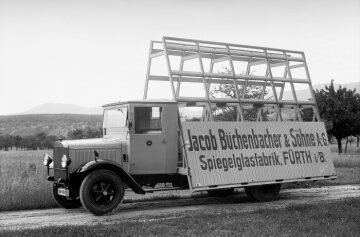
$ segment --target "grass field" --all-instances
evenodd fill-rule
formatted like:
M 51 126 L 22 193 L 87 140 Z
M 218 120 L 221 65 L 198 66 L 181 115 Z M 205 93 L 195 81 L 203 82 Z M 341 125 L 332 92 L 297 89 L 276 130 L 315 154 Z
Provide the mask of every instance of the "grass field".
M 334 145 L 330 147 L 332 152 L 335 169 L 338 177 L 336 180 L 327 180 L 312 182 L 308 182 L 292 183 L 283 185 L 283 188 L 300 188 L 316 186 L 316 187 L 321 186 L 332 185 L 355 184 L 360 184 L 360 148 L 353 146 L 348 148 L 348 153 L 340 156 L 337 153 L 337 147 Z
M 352 237 L 359 236 L 360 230 L 360 198 L 312 205 L 297 205 L 281 209 L 264 209 L 244 214 L 234 209 L 230 209 L 225 212 L 209 213 L 205 214 L 200 211 L 190 211 L 185 213 L 177 218 L 170 219 L 166 219 L 166 216 L 148 221 L 128 221 L 106 225 L 49 227 L 33 230 L 11 231 L 0 231 L 0 236 L 27 236 L 31 237 L 40 236 L 136 236 L 205 236 L 209 237 L 216 236 L 343 236 Z
M 51 151 L 0 151 L 0 211 L 41 208 L 48 208 L 57 206 L 52 197 L 51 190 L 51 183 L 45 180 L 47 176 L 46 169 L 42 163 L 42 154 L 45 152 L 51 154 Z M 338 178 L 337 180 L 327 180 L 315 182 L 310 182 L 295 184 L 286 184 L 283 188 L 311 187 L 312 186 L 331 185 L 350 184 L 360 183 L 360 149 L 353 146 L 349 148 L 349 153 L 340 157 L 336 154 L 336 148 L 332 147 L 335 167 Z M 159 194 L 148 194 L 144 196 L 135 195 L 130 192 L 125 198 L 125 202 L 130 202 L 134 200 L 164 198 L 164 196 Z M 165 198 L 176 198 L 177 192 L 166 192 Z
M 0 191 L 0 210 L 16 210 L 23 209 L 42 208 L 53 207 L 56 205 L 51 195 L 51 183 L 46 181 L 47 174 L 46 169 L 42 163 L 42 155 L 45 151 L 7 151 L 9 152 L 0 151 Z M 46 151 L 52 154 L 52 152 Z

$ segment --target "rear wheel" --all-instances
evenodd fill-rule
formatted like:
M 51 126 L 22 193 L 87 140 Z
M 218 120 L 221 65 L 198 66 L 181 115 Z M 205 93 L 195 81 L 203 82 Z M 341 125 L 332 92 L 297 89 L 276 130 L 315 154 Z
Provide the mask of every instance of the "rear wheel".
M 80 190 L 80 196 L 81 202 L 86 210 L 96 215 L 103 215 L 108 213 L 116 209 L 123 200 L 124 194 L 124 186 L 122 181 L 119 176 L 115 173 L 109 170 L 101 169 L 93 172 L 86 176 L 81 185 Z
M 281 184 L 270 184 L 266 185 L 257 186 L 249 187 L 245 187 L 245 191 L 249 198 L 254 201 L 262 202 L 271 201 L 277 198 L 281 188 Z
M 233 193 L 234 192 L 234 188 L 229 188 L 225 189 L 221 189 L 213 190 L 208 190 L 209 195 L 216 197 L 225 197 Z
M 73 198 L 73 199 L 62 196 L 58 194 L 58 188 L 54 183 L 53 188 L 53 196 L 56 202 L 61 206 L 67 209 L 72 209 L 79 208 L 81 205 L 80 199 L 78 198 Z

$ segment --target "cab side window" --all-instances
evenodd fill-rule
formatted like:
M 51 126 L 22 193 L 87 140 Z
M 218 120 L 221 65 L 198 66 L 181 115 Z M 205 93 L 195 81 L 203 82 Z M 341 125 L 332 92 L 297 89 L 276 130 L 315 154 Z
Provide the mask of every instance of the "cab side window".
M 135 133 L 138 134 L 159 133 L 161 133 L 162 129 L 161 119 L 162 115 L 162 107 L 155 106 L 157 107 L 136 107 L 134 108 L 135 116 Z

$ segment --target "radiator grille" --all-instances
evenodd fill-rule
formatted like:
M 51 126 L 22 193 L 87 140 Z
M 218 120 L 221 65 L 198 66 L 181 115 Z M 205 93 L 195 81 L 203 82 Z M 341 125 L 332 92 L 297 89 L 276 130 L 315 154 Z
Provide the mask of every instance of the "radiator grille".
M 55 181 L 57 181 L 61 178 L 65 180 L 66 180 L 66 169 L 63 169 L 61 166 L 61 158 L 64 154 L 68 156 L 68 155 L 69 152 L 67 148 L 59 147 L 54 147 L 53 152 L 54 171 L 54 177 Z

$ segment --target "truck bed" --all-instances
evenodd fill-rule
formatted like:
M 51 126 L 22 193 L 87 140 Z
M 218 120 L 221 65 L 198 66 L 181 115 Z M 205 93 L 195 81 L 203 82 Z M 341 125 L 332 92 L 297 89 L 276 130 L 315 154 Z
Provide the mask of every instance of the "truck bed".
M 198 191 L 222 187 L 236 187 L 274 183 L 305 181 L 336 178 L 335 171 L 324 124 L 320 122 L 183 122 L 181 126 L 184 145 L 183 153 L 185 158 L 191 187 L 194 191 Z

